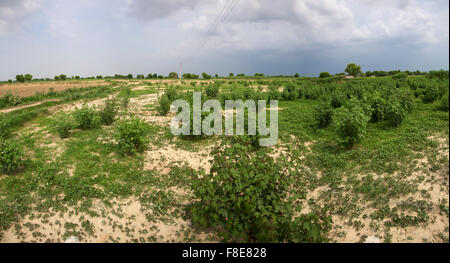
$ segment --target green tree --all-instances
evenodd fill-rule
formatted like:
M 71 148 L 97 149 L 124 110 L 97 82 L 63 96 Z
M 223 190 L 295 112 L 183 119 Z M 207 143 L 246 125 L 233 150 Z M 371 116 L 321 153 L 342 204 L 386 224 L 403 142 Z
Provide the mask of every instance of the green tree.
M 178 79 L 178 74 L 175 72 L 170 72 L 168 76 L 169 78 L 174 79 Z
M 202 74 L 202 78 L 205 79 L 211 79 L 211 76 L 204 72 Z
M 19 82 L 24 82 L 25 80 L 24 76 L 22 75 L 16 75 L 16 81 Z
M 355 64 L 355 63 L 352 63 L 348 64 L 345 70 L 349 75 L 353 76 L 357 76 L 361 74 L 361 66 Z
M 24 77 L 25 81 L 32 81 L 33 77 L 31 74 L 26 74 Z
M 319 77 L 322 78 L 326 78 L 331 77 L 331 74 L 327 72 L 324 72 L 320 73 Z
M 128 74 L 127 77 L 128 79 L 132 79 L 133 78 L 133 74 Z

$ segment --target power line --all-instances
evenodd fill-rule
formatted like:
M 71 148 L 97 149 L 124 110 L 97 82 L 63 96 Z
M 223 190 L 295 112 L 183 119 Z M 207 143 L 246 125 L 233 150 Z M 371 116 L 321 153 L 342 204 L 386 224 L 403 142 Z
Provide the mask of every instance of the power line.
M 200 49 L 204 47 L 207 43 L 209 40 L 209 35 L 211 35 L 215 34 L 222 23 L 226 20 L 233 10 L 239 1 L 240 0 L 228 0 L 222 8 L 218 15 L 207 31 L 202 39 L 203 40 L 204 40 L 203 44 L 200 47 Z M 182 71 L 182 67 L 183 61 L 181 61 L 180 64 L 180 69 L 179 74 L 181 77 Z
M 213 29 L 209 32 L 211 35 L 215 34 L 220 26 L 227 18 L 231 13 L 239 1 L 240 0 L 232 0 L 231 4 L 229 5 L 224 14 L 218 17 L 218 22 L 214 24 Z M 205 45 L 206 45 L 209 40 L 208 36 L 206 36 L 206 40 L 204 42 L 201 46 L 202 49 Z
M 205 38 L 210 32 L 212 32 L 214 28 L 219 21 L 220 19 L 225 13 L 228 8 L 229 4 L 233 2 L 235 0 L 228 0 L 224 6 L 223 5 L 222 9 L 219 14 L 216 18 L 214 22 L 213 22 L 208 30 L 205 34 Z

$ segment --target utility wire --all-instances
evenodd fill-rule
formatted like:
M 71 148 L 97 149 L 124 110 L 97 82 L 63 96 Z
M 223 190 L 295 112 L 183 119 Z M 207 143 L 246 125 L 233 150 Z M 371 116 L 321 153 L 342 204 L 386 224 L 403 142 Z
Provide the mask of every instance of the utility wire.
M 215 34 L 222 23 L 226 20 L 233 10 L 239 1 L 240 0 L 228 0 L 222 8 L 218 15 L 207 31 L 204 35 L 202 40 L 204 40 L 200 48 L 201 50 L 208 42 L 210 37 L 208 36 Z M 181 75 L 182 73 L 182 67 L 183 61 L 181 61 L 180 64 L 180 70 L 179 74 Z M 183 76 L 178 76 L 181 78 Z
M 212 30 L 211 31 L 207 31 L 212 35 L 215 34 L 220 26 L 227 18 L 231 13 L 239 1 L 240 0 L 232 0 L 231 4 L 228 7 L 223 15 L 219 16 L 217 20 L 218 22 L 213 24 Z M 206 45 L 209 40 L 208 34 L 207 36 L 206 34 L 206 39 L 201 46 L 202 49 L 205 45 Z
M 209 32 L 210 34 L 216 26 L 220 19 L 225 13 L 228 8 L 230 3 L 235 0 L 228 0 L 222 8 L 221 12 L 219 14 L 216 18 L 215 20 L 210 26 L 208 30 L 204 35 L 205 37 L 208 36 Z

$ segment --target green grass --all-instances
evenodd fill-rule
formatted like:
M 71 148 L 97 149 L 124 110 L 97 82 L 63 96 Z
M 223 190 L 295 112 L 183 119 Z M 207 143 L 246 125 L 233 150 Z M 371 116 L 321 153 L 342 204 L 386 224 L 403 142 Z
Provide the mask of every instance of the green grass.
M 289 171 L 295 181 L 290 193 L 296 200 L 294 206 L 301 211 L 307 205 L 313 212 L 325 208 L 334 215 L 345 218 L 344 223 L 358 230 L 368 228 L 384 237 L 384 242 L 392 242 L 392 227 L 422 226 L 433 221 L 433 211 L 438 211 L 448 218 L 448 199 L 436 203 L 431 201 L 429 189 L 421 189 L 420 185 L 426 183 L 448 192 L 448 177 L 437 172 L 448 165 L 448 160 L 439 156 L 442 145 L 431 137 L 444 138 L 448 148 L 449 125 L 449 113 L 435 110 L 439 102 L 424 104 L 417 98 L 413 110 L 399 127 L 393 127 L 386 121 L 368 124 L 367 135 L 363 141 L 349 149 L 338 144 L 334 123 L 323 129 L 316 128 L 313 113 L 318 100 L 299 99 L 294 101 L 279 101 L 279 136 L 283 146 L 289 147 L 280 157 L 292 156 L 292 163 L 297 165 Z M 44 103 L 40 105 L 11 112 L 0 117 L 8 131 L 4 138 L 17 140 L 28 156 L 23 171 L 16 176 L 0 176 L 0 233 L 12 226 L 16 226 L 19 237 L 31 231 L 37 240 L 46 240 L 34 226 L 21 226 L 16 223 L 26 215 L 44 215 L 48 216 L 71 211 L 104 218 L 109 224 L 113 224 L 108 215 L 96 209 L 92 202 L 100 200 L 105 206 L 114 207 L 114 200 L 134 197 L 138 199 L 148 222 L 164 222 L 173 223 L 174 218 L 181 217 L 189 220 L 189 212 L 183 202 L 192 198 L 191 178 L 199 173 L 191 168 L 168 163 L 169 174 L 161 173 L 156 169 L 145 170 L 146 152 L 123 157 L 118 153 L 114 135 L 115 124 L 88 130 L 73 129 L 68 139 L 61 139 L 52 132 L 49 107 L 77 100 L 100 98 L 116 92 L 119 98 L 135 98 L 160 92 L 157 87 L 152 86 L 142 90 L 133 90 L 123 87 L 100 90 L 91 89 L 79 92 L 79 97 Z M 153 150 L 169 146 L 189 151 L 199 151 L 221 140 L 220 136 L 206 137 L 200 140 L 177 138 L 171 134 L 169 126 L 153 126 L 149 137 Z M 77 222 L 62 222 L 64 229 L 60 236 L 65 237 L 73 235 L 88 239 L 97 231 L 88 218 Z M 145 240 L 134 240 L 132 232 L 126 225 L 116 227 L 128 234 L 129 239 L 138 242 L 153 242 L 157 240 L 152 231 Z M 196 227 L 180 231 L 180 240 L 195 240 Z M 241 91 L 247 88 L 239 84 L 235 88 L 225 83 L 219 93 Z M 417 167 L 417 160 L 426 157 L 430 164 L 425 167 Z M 313 197 L 306 197 L 320 186 L 328 189 Z M 23 128 L 25 124 L 32 124 L 40 128 L 32 132 Z M 155 104 L 148 104 L 142 109 L 155 110 Z M 129 114 L 128 110 L 123 109 L 119 118 Z M 173 188 L 185 190 L 183 194 L 176 193 Z M 279 85 L 283 85 L 290 79 L 281 79 Z M 364 220 L 371 220 L 371 225 L 364 225 Z M 441 240 L 448 240 L 448 230 Z M 258 85 L 269 84 L 262 80 Z M 190 85 L 181 88 L 192 90 Z M 112 242 L 124 242 L 113 238 Z M 334 109 L 334 114 L 342 109 Z M 117 215 L 127 216 L 117 211 Z M 338 235 L 344 237 L 345 231 Z M 203 89 L 198 85 L 195 90 Z

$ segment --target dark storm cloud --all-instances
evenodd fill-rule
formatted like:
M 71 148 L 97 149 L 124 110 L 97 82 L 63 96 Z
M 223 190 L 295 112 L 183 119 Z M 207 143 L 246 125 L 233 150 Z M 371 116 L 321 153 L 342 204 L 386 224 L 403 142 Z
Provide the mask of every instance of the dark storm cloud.
M 191 10 L 195 8 L 200 2 L 206 2 L 199 0 L 188 0 L 190 1 L 183 0 L 150 0 L 152 1 L 144 0 L 133 0 L 128 3 L 128 14 L 133 17 L 139 20 L 146 21 L 151 21 L 165 18 L 171 15 L 176 13 L 181 10 L 186 9 Z

